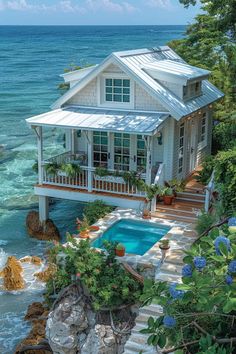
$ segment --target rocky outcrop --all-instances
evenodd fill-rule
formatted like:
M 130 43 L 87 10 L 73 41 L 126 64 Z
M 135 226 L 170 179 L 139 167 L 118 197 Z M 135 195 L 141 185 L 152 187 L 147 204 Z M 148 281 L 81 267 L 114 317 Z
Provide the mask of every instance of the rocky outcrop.
M 92 311 L 88 300 L 82 293 L 81 289 L 78 284 L 73 284 L 64 291 L 62 295 L 59 295 L 59 299 L 54 305 L 51 312 L 49 314 L 46 327 L 46 336 L 50 345 L 54 353 L 61 354 L 75 354 L 79 353 L 84 354 L 118 354 L 123 352 L 124 343 L 128 337 L 123 338 L 123 340 L 119 340 L 119 345 L 111 326 L 97 323 L 96 318 L 96 314 Z
M 43 282 L 47 282 L 48 281 L 52 278 L 56 271 L 56 266 L 54 264 L 50 263 L 46 269 L 40 272 L 35 273 L 34 276 L 39 280 Z
M 25 287 L 25 283 L 22 275 L 23 271 L 21 264 L 14 256 L 10 256 L 7 260 L 6 264 L 2 271 L 0 272 L 0 276 L 3 277 L 3 288 L 8 291 L 20 290 L 24 288 Z
M 42 263 L 42 261 L 40 257 L 34 256 L 27 256 L 20 259 L 21 264 L 22 263 L 29 263 L 40 266 Z
M 30 321 L 36 319 L 44 314 L 45 310 L 45 309 L 42 303 L 38 302 L 34 302 L 30 305 L 29 306 L 27 312 L 24 319 Z
M 39 219 L 39 213 L 35 211 L 30 211 L 27 216 L 26 221 L 26 225 L 28 234 L 32 237 L 36 238 L 40 240 L 45 240 L 49 241 L 53 240 L 58 241 L 60 240 L 60 236 L 59 231 L 51 219 L 49 219 L 42 224 Z

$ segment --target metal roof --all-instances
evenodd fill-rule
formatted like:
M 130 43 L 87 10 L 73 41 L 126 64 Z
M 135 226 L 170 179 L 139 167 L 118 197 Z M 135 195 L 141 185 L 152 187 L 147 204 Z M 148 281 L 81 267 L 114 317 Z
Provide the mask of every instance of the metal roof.
M 147 71 L 150 75 L 156 79 L 161 79 L 160 75 L 164 73 L 164 78 L 167 74 L 167 77 L 172 76 L 180 82 L 182 81 L 184 85 L 185 84 L 189 81 L 197 79 L 206 78 L 210 75 L 210 71 L 200 68 L 196 67 L 180 62 L 167 59 L 168 60 L 160 60 L 152 63 L 146 64 L 144 65 L 143 69 Z
M 145 66 L 159 63 L 165 61 L 169 61 L 169 65 L 185 64 L 184 60 L 179 57 L 172 49 L 166 46 L 157 47 L 157 48 L 118 52 L 112 54 L 90 72 L 61 97 L 52 105 L 52 108 L 59 108 L 82 89 L 92 80 L 104 70 L 112 63 L 114 63 L 119 66 L 122 70 L 145 89 L 153 98 L 158 100 L 170 113 L 176 120 L 178 120 L 216 101 L 225 95 L 208 81 L 203 79 L 202 84 L 202 95 L 196 98 L 185 101 L 182 100 L 174 94 L 171 90 L 167 88 L 143 69 Z
M 31 126 L 48 126 L 79 129 L 82 130 L 102 131 L 119 132 L 123 132 L 131 134 L 136 134 L 153 135 L 158 127 L 170 115 L 165 113 L 136 112 L 132 111 L 122 111 L 107 109 L 108 110 L 98 109 L 93 109 L 76 106 L 69 106 L 64 108 L 47 112 L 47 113 L 26 119 L 27 123 Z

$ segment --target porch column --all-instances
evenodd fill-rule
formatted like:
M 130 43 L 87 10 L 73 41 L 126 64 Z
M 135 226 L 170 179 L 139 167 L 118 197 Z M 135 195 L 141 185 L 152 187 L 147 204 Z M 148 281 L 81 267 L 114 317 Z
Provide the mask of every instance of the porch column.
M 49 198 L 46 196 L 39 196 L 39 219 L 41 223 L 44 223 L 49 217 Z
M 40 126 L 34 128 L 36 132 L 37 136 L 38 150 L 38 181 L 40 185 L 43 184 L 43 169 L 42 165 L 43 159 L 43 142 L 42 127 Z
M 88 192 L 92 192 L 93 186 L 93 174 L 92 170 L 93 166 L 93 149 L 92 145 L 93 139 L 93 135 L 92 131 L 86 131 L 87 142 L 88 150 L 87 148 L 88 154 Z
M 146 184 L 150 185 L 151 184 L 152 170 L 152 154 L 153 138 L 152 136 L 148 136 L 146 139 L 147 156 L 146 169 L 146 181 L 145 179 Z
M 71 151 L 72 155 L 74 155 L 76 151 L 76 130 L 72 129 L 71 132 Z

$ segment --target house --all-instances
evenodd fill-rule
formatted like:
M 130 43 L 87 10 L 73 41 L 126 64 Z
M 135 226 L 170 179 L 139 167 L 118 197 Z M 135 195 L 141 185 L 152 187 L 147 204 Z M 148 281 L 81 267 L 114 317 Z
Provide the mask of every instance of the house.
M 208 81 L 209 71 L 188 65 L 168 46 L 113 53 L 98 65 L 63 74 L 64 81 L 70 85 L 69 90 L 54 103 L 50 112 L 26 119 L 28 125 L 35 130 L 38 142 L 38 183 L 35 187 L 35 194 L 39 196 L 40 219 L 43 221 L 48 218 L 48 198 L 52 197 L 82 201 L 90 201 L 101 199 L 110 204 L 125 207 L 139 208 L 144 201 L 145 193 L 126 183 L 120 172 L 139 171 L 141 178 L 148 184 L 163 184 L 164 180 L 183 179 L 190 175 L 201 162 L 203 156 L 211 151 L 213 103 L 223 97 L 222 93 Z M 43 154 L 43 127 L 52 128 L 59 127 L 65 130 L 65 152 L 45 160 Z M 79 167 L 73 175 L 67 173 L 59 166 L 71 163 Z M 97 172 L 101 166 L 103 170 L 103 174 Z M 49 167 L 58 169 L 52 173 Z

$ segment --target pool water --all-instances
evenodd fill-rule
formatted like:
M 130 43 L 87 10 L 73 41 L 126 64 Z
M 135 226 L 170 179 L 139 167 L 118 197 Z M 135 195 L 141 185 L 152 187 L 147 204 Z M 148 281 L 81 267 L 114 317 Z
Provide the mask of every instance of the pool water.
M 101 237 L 92 242 L 92 246 L 98 248 L 103 248 L 103 241 L 106 240 L 112 242 L 116 241 L 123 244 L 125 248 L 126 253 L 129 253 L 139 255 L 143 255 L 170 230 L 170 227 L 165 226 L 151 222 L 140 221 L 129 219 L 121 219 L 113 224 L 112 226 L 103 233 Z

